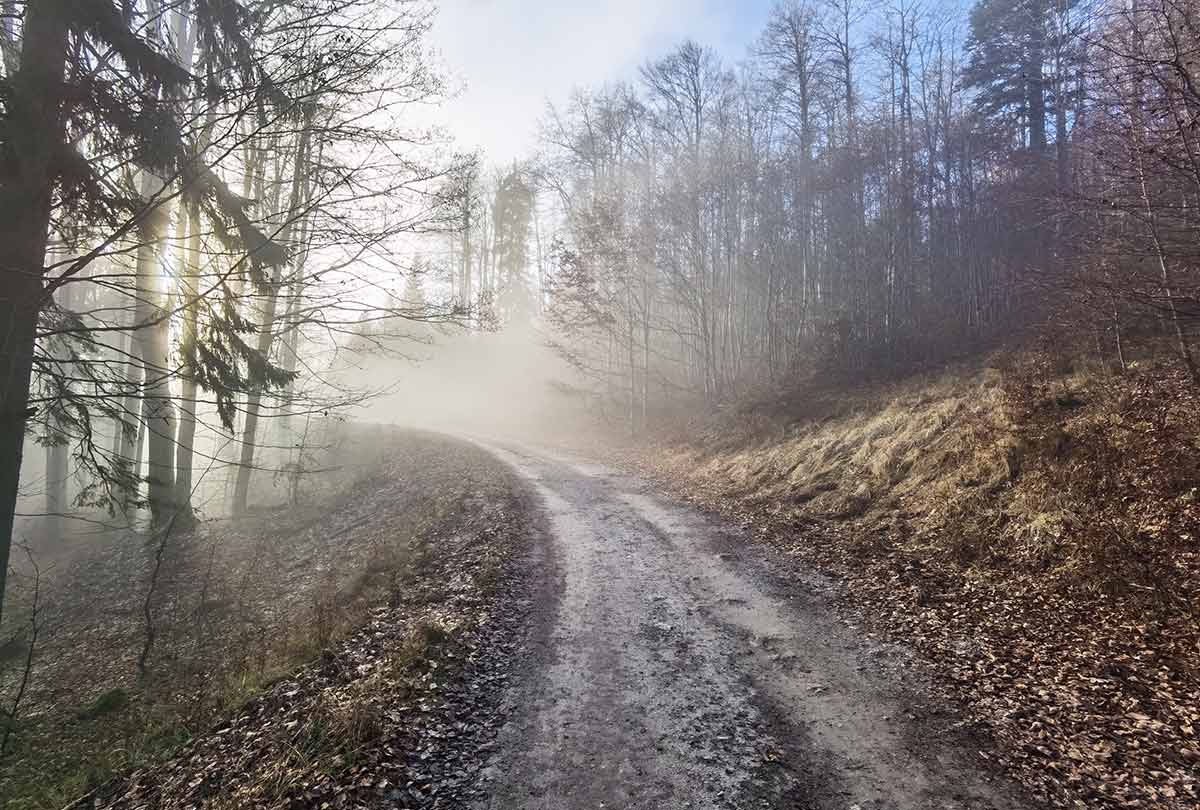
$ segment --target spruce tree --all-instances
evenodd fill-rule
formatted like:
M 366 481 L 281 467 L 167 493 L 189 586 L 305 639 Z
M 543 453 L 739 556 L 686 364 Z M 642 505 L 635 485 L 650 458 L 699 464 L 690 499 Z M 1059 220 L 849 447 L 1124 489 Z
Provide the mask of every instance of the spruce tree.
M 26 424 L 36 411 L 29 403 L 40 318 L 51 312 L 53 291 L 81 271 L 108 246 L 135 236 L 163 215 L 164 207 L 181 188 L 210 216 L 227 247 L 244 255 L 244 272 L 261 277 L 264 268 L 284 263 L 286 254 L 250 221 L 244 200 L 229 190 L 215 173 L 188 151 L 182 135 L 186 120 L 179 100 L 192 92 L 217 97 L 237 81 L 252 85 L 258 78 L 245 32 L 253 30 L 250 11 L 236 2 L 199 0 L 194 7 L 199 42 L 221 62 L 226 84 L 197 80 L 173 58 L 166 44 L 155 40 L 158 4 L 116 6 L 109 0 L 28 0 L 21 27 L 19 54 L 6 59 L 6 71 L 0 79 L 0 330 L 0 579 L 1 595 L 8 564 Z M 53 214 L 106 223 L 102 247 L 94 248 L 49 278 L 45 256 Z M 241 374 L 230 359 L 252 360 L 252 351 L 238 335 L 251 327 L 227 312 L 222 332 L 200 356 L 217 362 L 196 375 L 223 387 Z M 136 184 L 113 182 L 124 162 L 126 177 L 149 172 L 164 180 L 148 198 L 138 194 Z M 81 144 L 109 157 L 104 166 L 85 158 Z

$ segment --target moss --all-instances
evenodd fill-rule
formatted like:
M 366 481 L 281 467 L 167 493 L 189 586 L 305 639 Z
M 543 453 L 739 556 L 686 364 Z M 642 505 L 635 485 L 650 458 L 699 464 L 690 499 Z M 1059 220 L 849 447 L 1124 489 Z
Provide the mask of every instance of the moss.
M 120 688 L 114 688 L 103 693 L 89 706 L 79 713 L 80 719 L 91 720 L 123 710 L 129 705 L 129 697 L 127 692 Z

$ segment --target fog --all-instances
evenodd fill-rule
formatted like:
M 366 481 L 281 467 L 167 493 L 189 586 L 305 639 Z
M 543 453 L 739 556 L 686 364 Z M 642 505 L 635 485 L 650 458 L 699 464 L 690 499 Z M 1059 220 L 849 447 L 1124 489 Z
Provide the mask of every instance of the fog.
M 346 409 L 348 418 L 369 422 L 498 438 L 508 437 L 551 442 L 565 441 L 601 427 L 593 407 L 594 398 L 581 384 L 585 381 L 550 344 L 548 336 L 532 324 L 519 324 L 485 332 L 447 330 L 423 342 L 401 339 L 382 340 L 380 347 L 348 358 L 344 366 L 331 372 L 330 379 L 347 388 L 366 392 L 362 401 Z
M 219 0 L 4 0 L 0 24 L 0 808 L 482 806 L 545 804 L 723 806 L 1031 806 L 989 799 L 1000 767 L 1029 769 L 1035 796 L 1074 806 L 1195 807 L 1196 639 L 1200 352 L 1200 2 L 1108 0 L 604 0 Z M 924 656 L 911 696 L 895 691 L 899 672 Z M 963 699 L 961 723 L 940 703 Z

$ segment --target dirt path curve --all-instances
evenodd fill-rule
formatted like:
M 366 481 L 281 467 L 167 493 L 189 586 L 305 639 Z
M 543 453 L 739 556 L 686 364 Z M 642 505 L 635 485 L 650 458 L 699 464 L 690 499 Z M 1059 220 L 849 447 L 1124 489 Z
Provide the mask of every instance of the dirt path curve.
M 736 530 L 692 509 L 657 498 L 643 481 L 608 469 L 522 446 L 489 444 L 489 448 L 518 471 L 540 495 L 547 519 L 551 574 L 521 676 L 508 697 L 510 721 L 501 730 L 492 761 L 483 770 L 484 808 L 541 808 L 557 810 L 784 807 L 883 810 L 1027 807 L 1009 787 L 982 769 L 965 734 L 951 730 L 952 719 L 915 697 L 892 650 L 858 639 L 829 612 L 827 587 L 818 580 L 781 582 L 765 563 L 739 559 Z

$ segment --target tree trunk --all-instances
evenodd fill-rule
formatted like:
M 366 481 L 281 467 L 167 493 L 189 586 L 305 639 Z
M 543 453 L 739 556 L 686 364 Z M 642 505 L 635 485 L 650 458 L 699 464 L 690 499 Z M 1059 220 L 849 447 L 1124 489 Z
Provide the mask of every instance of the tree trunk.
M 292 254 L 294 269 L 289 286 L 288 303 L 283 332 L 281 336 L 283 347 L 282 365 L 287 372 L 294 373 L 298 365 L 298 348 L 301 337 L 300 330 L 301 308 L 304 292 L 307 286 L 306 267 L 312 230 L 312 220 L 309 206 L 312 196 L 312 186 L 307 168 L 303 175 L 300 198 L 303 208 L 300 214 L 299 231 Z M 280 435 L 290 439 L 294 400 L 294 378 L 286 383 L 283 396 L 284 410 L 280 420 Z M 324 152 L 324 143 L 318 147 L 315 165 L 321 165 Z
M 1159 227 L 1158 212 L 1152 199 L 1145 164 L 1145 137 L 1143 76 L 1135 69 L 1130 121 L 1132 140 L 1130 151 L 1143 210 L 1159 269 L 1159 280 L 1180 358 L 1194 383 L 1200 384 L 1200 370 L 1197 366 L 1181 322 L 1176 302 L 1175 284 L 1169 257 Z M 1134 22 L 1132 33 L 1135 54 L 1143 53 L 1143 37 L 1137 22 L 1139 7 L 1136 1 L 1131 8 Z
M 139 490 L 140 460 L 138 439 L 141 435 L 141 398 L 140 393 L 141 367 L 136 340 L 131 330 L 126 336 L 125 345 L 126 358 L 125 389 L 121 410 L 121 415 L 116 426 L 117 432 L 114 438 L 114 455 L 117 460 L 130 464 L 129 488 L 122 493 L 122 508 L 127 512 L 131 502 L 135 500 Z M 129 316 L 131 325 L 135 318 L 131 312 Z
M 1046 24 L 1045 6 L 1041 0 L 1035 0 L 1029 13 L 1030 35 L 1030 43 L 1026 63 L 1024 67 L 1026 98 L 1029 120 L 1030 148 L 1039 159 L 1045 154 L 1047 145 L 1044 75 Z
M 61 537 L 64 517 L 68 509 L 69 445 L 63 433 L 61 423 L 55 410 L 48 410 L 46 414 L 45 431 L 48 441 L 45 454 L 46 471 L 45 476 L 45 490 L 46 536 L 52 539 Z M 62 344 L 64 338 L 54 337 L 46 341 L 45 349 L 57 371 L 69 356 Z M 61 307 L 69 310 L 74 309 L 72 295 L 75 285 L 66 285 L 59 289 L 56 297 Z M 69 254 L 52 249 L 50 266 L 55 266 L 57 261 L 69 259 Z
M 241 452 L 234 495 L 233 510 L 235 515 L 244 513 L 247 506 L 249 488 L 253 470 L 257 429 L 264 385 L 259 381 L 247 396 L 246 416 L 242 439 Z M 314 101 L 308 108 L 304 125 L 299 135 L 294 161 L 290 194 L 285 223 L 281 231 L 280 242 L 287 246 L 299 211 L 303 178 L 307 165 L 306 157 L 311 136 L 313 112 L 315 105 Z M 264 363 L 268 363 L 274 336 L 275 318 L 283 266 L 277 264 L 273 269 L 270 289 L 268 289 L 256 348 Z
M 1122 335 L 1122 327 L 1119 310 L 1117 306 L 1116 299 L 1110 292 L 1110 300 L 1112 312 L 1112 317 L 1115 339 L 1115 345 L 1120 369 L 1122 373 L 1127 372 L 1128 368 L 1126 357 L 1124 351 Z
M 193 481 L 193 461 L 195 436 L 197 424 L 196 405 L 198 387 L 192 369 L 186 367 L 189 358 L 185 358 L 185 371 L 182 381 L 181 401 L 175 464 L 176 477 L 175 486 L 175 501 L 179 517 L 185 524 L 191 521 L 193 514 L 191 500 Z M 185 218 L 182 202 L 179 217 L 187 222 L 187 229 L 184 266 L 185 270 L 181 291 L 184 297 L 183 336 L 184 345 L 194 344 L 197 336 L 199 302 L 190 300 L 197 294 L 200 256 L 200 220 L 198 206 L 194 203 L 186 205 L 187 211 Z
M 0 322 L 6 325 L 0 343 L 0 620 L 3 616 L 3 597 L 11 546 L 26 423 L 38 313 L 44 301 L 43 274 L 53 190 L 56 181 L 55 154 L 61 143 L 62 84 L 68 29 L 59 4 L 36 0 L 26 5 L 20 70 L 11 77 L 8 99 L 7 157 L 0 171 Z
M 197 299 L 201 249 L 200 238 L 201 223 L 198 201 L 185 192 L 179 199 L 177 215 L 182 275 L 179 292 L 181 299 L 183 326 L 182 342 L 185 347 L 181 388 L 180 412 L 175 452 L 175 494 L 176 522 L 185 528 L 194 518 L 191 501 L 192 489 L 194 445 L 197 424 L 196 405 L 198 387 L 195 376 L 193 347 L 197 338 L 199 307 Z M 192 70 L 197 38 L 196 26 L 191 24 L 187 13 L 190 3 L 186 1 L 173 15 L 174 39 L 182 44 L 179 51 L 179 62 L 186 70 Z M 216 117 L 217 105 L 210 104 L 206 114 L 204 126 L 198 138 L 196 153 L 198 159 L 204 155 Z M 194 113 L 197 103 L 194 99 L 191 108 Z
M 167 211 L 163 205 L 151 201 L 162 191 L 162 183 L 148 171 L 142 170 L 141 193 L 149 208 L 140 226 L 140 243 L 137 250 L 137 296 L 135 310 L 134 338 L 141 364 L 144 425 L 147 436 L 148 496 L 154 526 L 164 526 L 174 513 L 175 430 L 174 407 L 171 400 L 170 381 L 173 374 L 170 364 L 169 319 L 164 310 L 159 255 L 167 222 Z

